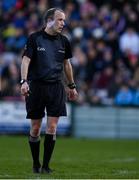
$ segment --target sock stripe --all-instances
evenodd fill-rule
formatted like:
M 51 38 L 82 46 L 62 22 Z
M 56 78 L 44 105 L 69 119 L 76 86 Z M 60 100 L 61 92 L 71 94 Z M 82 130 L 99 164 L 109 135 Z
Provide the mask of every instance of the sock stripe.
M 45 134 L 46 136 L 51 138 L 51 136 L 53 140 L 56 141 L 56 134 L 51 134 L 47 133 Z
M 29 141 L 32 142 L 36 142 L 40 141 L 40 136 L 34 137 L 30 135 L 29 137 Z

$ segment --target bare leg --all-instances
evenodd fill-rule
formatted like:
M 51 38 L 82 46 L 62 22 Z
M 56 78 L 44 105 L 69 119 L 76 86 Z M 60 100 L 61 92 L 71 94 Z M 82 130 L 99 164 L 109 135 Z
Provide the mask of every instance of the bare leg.
M 41 128 L 42 119 L 39 119 L 35 120 L 31 120 L 31 125 L 30 134 L 32 137 L 36 137 L 40 136 L 40 132 Z
M 56 130 L 59 118 L 60 117 L 50 117 L 50 115 L 47 119 L 46 133 L 46 134 L 50 134 L 55 135 L 56 134 Z

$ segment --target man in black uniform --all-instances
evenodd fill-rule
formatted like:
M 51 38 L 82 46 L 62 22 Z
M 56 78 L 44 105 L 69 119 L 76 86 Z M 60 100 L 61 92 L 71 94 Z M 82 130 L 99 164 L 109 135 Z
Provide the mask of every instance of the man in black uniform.
M 50 159 L 54 148 L 56 137 L 56 131 L 58 120 L 60 116 L 66 116 L 66 108 L 65 104 L 66 96 L 64 87 L 62 81 L 63 68 L 68 81 L 68 96 L 69 100 L 75 100 L 78 96 L 75 85 L 73 77 L 72 67 L 69 60 L 72 56 L 70 44 L 68 40 L 65 36 L 61 35 L 61 32 L 64 26 L 65 16 L 64 12 L 60 9 L 56 8 L 52 8 L 47 11 L 45 17 L 45 21 L 46 25 L 44 29 L 35 33 L 31 34 L 28 40 L 24 51 L 23 58 L 21 66 L 21 94 L 25 96 L 26 102 L 27 118 L 31 119 L 31 125 L 29 141 L 31 151 L 33 160 L 33 172 L 38 173 L 42 171 L 42 173 L 51 173 L 52 171 L 49 166 Z M 46 132 L 44 142 L 44 150 L 43 161 L 42 168 L 39 160 L 40 142 L 40 131 L 42 119 L 45 115 L 45 107 L 47 111 L 47 119 Z

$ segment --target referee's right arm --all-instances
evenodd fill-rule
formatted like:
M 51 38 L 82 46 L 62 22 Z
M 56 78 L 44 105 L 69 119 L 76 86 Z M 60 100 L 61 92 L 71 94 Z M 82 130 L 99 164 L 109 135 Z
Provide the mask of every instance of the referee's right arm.
M 21 94 L 25 96 L 28 96 L 29 94 L 29 86 L 27 82 L 28 71 L 30 62 L 32 58 L 34 50 L 35 49 L 34 46 L 35 43 L 33 38 L 33 34 L 31 35 L 30 35 L 25 46 L 24 52 L 23 53 L 23 57 L 21 65 L 21 83 L 20 81 L 21 85 Z
M 21 65 L 21 94 L 25 96 L 27 96 L 29 91 L 29 86 L 27 82 L 27 78 L 28 70 L 31 59 L 26 56 L 23 56 L 23 59 Z
M 23 59 L 21 65 L 21 79 L 23 79 L 27 80 L 28 69 L 31 59 L 26 56 L 23 56 Z

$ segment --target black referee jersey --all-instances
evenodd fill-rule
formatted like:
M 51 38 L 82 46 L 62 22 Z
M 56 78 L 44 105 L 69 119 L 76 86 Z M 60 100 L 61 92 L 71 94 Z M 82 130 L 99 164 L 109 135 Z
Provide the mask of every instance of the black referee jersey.
M 67 59 L 72 57 L 71 47 L 69 42 L 67 38 L 64 36 L 60 34 L 56 35 L 50 35 L 43 30 L 45 29 L 42 30 L 34 33 L 29 36 L 23 55 L 29 57 L 31 60 L 29 67 L 28 74 L 28 80 L 32 80 L 34 81 L 41 80 L 45 82 L 55 82 L 61 80 L 63 68 L 63 63 L 64 59 Z

